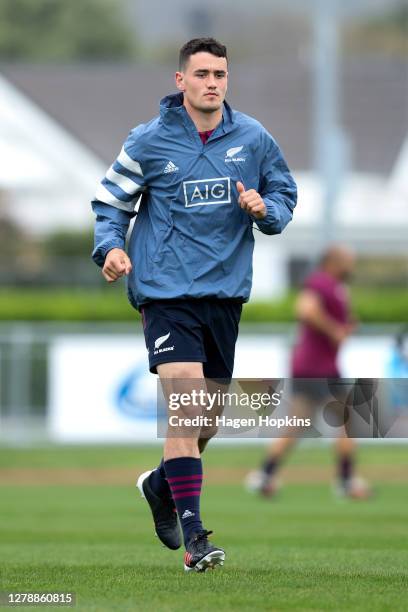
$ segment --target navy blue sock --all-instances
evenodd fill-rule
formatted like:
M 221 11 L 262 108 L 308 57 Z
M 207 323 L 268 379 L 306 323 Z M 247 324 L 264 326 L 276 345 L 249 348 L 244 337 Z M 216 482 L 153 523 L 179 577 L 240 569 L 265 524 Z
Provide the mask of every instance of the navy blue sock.
M 202 464 L 201 459 L 190 457 L 182 457 L 171 459 L 164 462 L 164 466 L 171 493 L 176 506 L 178 515 L 183 532 L 184 541 L 186 546 L 192 534 L 203 529 L 200 517 L 200 499 L 202 480 Z
M 353 456 L 344 455 L 339 457 L 338 462 L 338 472 L 339 478 L 343 483 L 347 483 L 351 479 L 354 465 Z
M 171 492 L 166 477 L 164 466 L 164 459 L 162 458 L 161 462 L 157 468 L 153 470 L 149 478 L 149 482 L 151 487 L 156 494 L 157 495 L 162 498 L 171 497 Z
M 279 464 L 279 462 L 277 458 L 268 458 L 264 463 L 262 467 L 262 471 L 268 476 L 272 476 L 275 472 Z

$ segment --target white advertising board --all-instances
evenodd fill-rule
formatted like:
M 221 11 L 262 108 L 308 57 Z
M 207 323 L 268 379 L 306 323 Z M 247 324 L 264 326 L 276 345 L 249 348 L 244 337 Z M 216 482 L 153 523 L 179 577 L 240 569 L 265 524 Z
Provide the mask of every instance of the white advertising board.
M 55 338 L 50 347 L 49 405 L 48 416 L 49 433 L 53 440 L 61 442 L 118 442 L 157 441 L 156 410 L 156 392 L 157 378 L 148 371 L 147 354 L 143 338 L 137 335 L 127 338 L 123 336 L 85 336 L 60 336 Z M 284 336 L 241 335 L 237 344 L 234 376 L 245 378 L 272 378 L 289 376 L 289 339 Z M 392 343 L 392 339 L 381 337 L 351 339 L 345 346 L 339 358 L 344 377 L 382 377 Z
M 128 339 L 121 336 L 64 336 L 56 337 L 50 347 L 49 404 L 48 426 L 53 440 L 65 442 L 111 442 L 143 440 L 150 440 L 156 438 L 156 378 L 147 369 L 147 353 L 143 339 L 136 336 Z

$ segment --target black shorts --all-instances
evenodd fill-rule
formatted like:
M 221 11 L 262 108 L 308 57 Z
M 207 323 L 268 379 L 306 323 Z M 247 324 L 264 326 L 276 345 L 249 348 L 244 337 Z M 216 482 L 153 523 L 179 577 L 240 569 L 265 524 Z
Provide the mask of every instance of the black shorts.
M 329 378 L 319 377 L 313 378 L 307 377 L 301 378 L 297 377 L 292 379 L 291 383 L 291 387 L 293 395 L 300 395 L 315 403 L 322 403 L 325 401 L 335 400 L 342 401 L 346 395 L 349 388 L 351 385 L 339 377 L 327 377 Z
M 157 373 L 156 366 L 163 363 L 180 362 L 203 362 L 204 377 L 214 379 L 231 379 L 234 365 L 235 346 L 238 334 L 238 329 L 242 308 L 242 300 L 232 299 L 202 298 L 204 299 L 183 299 L 161 300 L 147 303 L 141 306 L 141 310 L 146 344 L 148 351 L 150 372 Z

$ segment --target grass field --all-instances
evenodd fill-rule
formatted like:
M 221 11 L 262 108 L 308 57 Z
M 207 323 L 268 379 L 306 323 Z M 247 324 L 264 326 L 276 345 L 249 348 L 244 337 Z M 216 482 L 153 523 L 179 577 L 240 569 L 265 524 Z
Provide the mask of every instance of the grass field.
M 181 551 L 173 552 L 161 547 L 154 536 L 148 508 L 134 489 L 134 477 L 139 471 L 154 466 L 160 448 L 55 448 L 23 450 L 0 449 L 0 591 L 76 592 L 78 609 L 92 611 L 119 610 L 179 611 L 194 610 L 344 610 L 395 611 L 408 609 L 408 446 L 369 446 L 360 449 L 361 472 L 369 476 L 376 489 L 376 496 L 369 502 L 352 502 L 333 498 L 330 486 L 333 471 L 330 448 L 301 448 L 293 455 L 283 476 L 286 483 L 278 498 L 272 501 L 261 500 L 246 493 L 241 484 L 243 473 L 258 463 L 263 449 L 256 447 L 214 447 L 208 451 L 205 462 L 208 478 L 205 484 L 202 509 L 206 527 L 214 530 L 213 540 L 227 550 L 225 568 L 203 574 L 183 574 Z

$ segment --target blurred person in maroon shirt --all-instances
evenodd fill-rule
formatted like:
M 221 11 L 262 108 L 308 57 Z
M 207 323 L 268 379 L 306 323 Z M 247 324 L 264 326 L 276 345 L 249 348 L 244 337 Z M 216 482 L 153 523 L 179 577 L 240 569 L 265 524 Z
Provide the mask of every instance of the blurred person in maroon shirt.
M 355 259 L 353 252 L 344 246 L 334 245 L 325 251 L 316 270 L 308 276 L 295 304 L 297 318 L 300 324 L 299 334 L 291 357 L 292 395 L 291 408 L 293 415 L 302 418 L 312 417 L 327 398 L 327 388 L 322 384 L 304 379 L 341 379 L 337 361 L 339 350 L 343 342 L 354 331 L 356 324 L 351 315 L 347 288 L 345 285 L 354 271 Z M 257 491 L 265 497 L 273 496 L 276 492 L 279 484 L 277 473 L 288 452 L 297 442 L 297 437 L 284 437 L 275 440 L 268 449 L 266 458 L 259 470 L 248 474 L 246 482 L 248 488 Z M 353 498 L 366 498 L 370 493 L 369 488 L 363 479 L 356 477 L 354 473 L 355 461 L 355 442 L 345 435 L 336 439 L 336 452 L 338 467 L 336 488 L 339 494 Z

